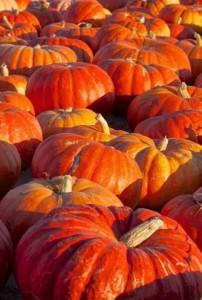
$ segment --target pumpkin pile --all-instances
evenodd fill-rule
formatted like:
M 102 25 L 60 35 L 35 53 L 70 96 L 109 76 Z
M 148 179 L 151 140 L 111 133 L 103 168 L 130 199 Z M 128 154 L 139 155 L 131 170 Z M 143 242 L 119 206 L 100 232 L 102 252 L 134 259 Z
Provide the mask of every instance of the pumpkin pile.
M 202 298 L 202 241 L 201 236 L 202 190 L 202 0 L 0 0 L 0 271 L 0 299 L 15 299 L 16 296 L 26 300 L 127 300 L 198 300 Z

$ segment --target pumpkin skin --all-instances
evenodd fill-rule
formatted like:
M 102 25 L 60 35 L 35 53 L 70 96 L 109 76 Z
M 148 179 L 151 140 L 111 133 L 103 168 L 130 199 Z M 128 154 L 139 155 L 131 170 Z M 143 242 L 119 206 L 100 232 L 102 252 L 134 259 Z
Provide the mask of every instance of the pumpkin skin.
M 15 145 L 20 155 L 22 162 L 22 167 L 23 169 L 27 168 L 30 164 L 35 150 L 39 144 L 42 140 L 42 132 L 39 124 L 37 119 L 33 115 L 18 108 L 14 106 L 8 104 L 2 103 L 0 106 L 0 126 L 1 130 L 0 133 L 0 137 L 8 141 L 9 141 Z
M 4 92 L 0 93 L 0 103 L 7 103 L 17 107 L 23 110 L 32 114 L 33 115 L 35 115 L 35 113 L 33 105 L 31 101 L 24 95 L 17 93 L 18 92 L 6 91 L 8 92 Z
M 15 247 L 17 245 L 20 239 L 27 229 L 37 222 L 46 214 L 55 208 L 66 206 L 70 204 L 96 204 L 106 206 L 123 206 L 122 202 L 111 192 L 98 184 L 86 179 L 81 179 L 67 175 L 51 178 L 53 179 L 44 179 L 34 180 L 16 187 L 8 192 L 2 199 L 0 203 L 0 218 L 6 226 L 10 233 L 13 244 Z
M 61 299 L 111 299 L 143 299 L 148 300 L 157 299 L 161 292 L 161 300 L 167 300 L 172 294 L 172 300 L 178 300 L 199 299 L 202 289 L 202 270 L 201 266 L 202 254 L 195 244 L 176 221 L 149 210 L 141 209 L 134 211 L 126 207 L 111 207 L 107 208 L 94 205 L 77 206 L 72 205 L 65 208 L 53 211 L 28 230 L 19 242 L 16 252 L 15 261 L 16 279 L 24 299 L 34 299 L 32 295 L 42 300 L 48 299 L 52 300 Z M 155 222 L 159 219 L 159 223 L 163 223 L 165 227 L 158 230 L 140 245 L 132 248 L 121 242 L 122 236 L 130 230 L 140 228 L 138 225 L 145 225 L 149 219 Z M 144 270 L 147 265 L 147 271 Z
M 202 73 L 201 73 L 195 78 L 194 85 L 194 86 L 198 87 L 202 87 Z
M 60 22 L 57 22 L 51 23 L 47 25 L 42 28 L 39 34 L 40 37 L 45 36 L 45 37 L 49 37 L 55 34 L 56 31 L 64 29 L 72 28 L 76 28 L 79 26 L 73 23 L 65 22 L 64 20 Z
M 134 128 L 133 132 L 140 133 L 149 137 L 158 139 L 166 136 L 172 138 L 179 138 L 188 139 L 197 143 L 202 144 L 202 110 L 197 110 L 191 109 L 193 110 L 182 110 L 161 115 L 152 117 L 148 119 L 142 121 Z
M 137 163 L 126 154 L 97 142 L 92 141 L 80 135 L 64 133 L 59 133 L 51 136 L 44 140 L 37 148 L 33 156 L 31 168 L 33 178 L 43 178 L 47 176 L 50 178 L 57 176 L 70 175 L 80 178 L 85 178 L 101 185 L 108 189 L 121 199 L 121 201 L 126 198 L 133 199 L 138 197 L 140 192 L 142 175 Z
M 12 45 L 6 44 L 4 45 L 0 45 L 0 49 L 1 55 L 0 60 L 0 64 L 5 63 L 7 66 L 11 75 L 14 74 L 23 75 L 28 77 L 39 68 L 44 65 L 52 64 L 53 63 L 75 62 L 77 61 L 77 57 L 74 51 L 67 47 L 54 45 L 49 46 L 47 45 L 32 47 L 20 45 Z
M 31 1 L 32 0 L 15 0 L 17 3 L 19 10 L 19 11 L 23 11 L 27 9 Z
M 131 128 L 135 128 L 140 122 L 151 117 L 161 115 L 166 113 L 170 113 L 182 110 L 202 109 L 202 89 L 194 86 L 188 86 L 184 83 L 182 83 L 177 86 L 169 85 L 162 86 L 158 86 L 146 92 L 139 95 L 133 99 L 128 109 L 127 114 L 127 119 L 129 124 Z
M 13 261 L 14 251 L 13 252 L 13 247 L 9 233 L 7 229 L 1 220 L 0 221 L 0 270 L 1 268 L 0 277 L 0 289 L 2 289 L 6 283 L 8 279 L 11 272 L 12 265 Z
M 27 45 L 27 41 L 24 40 L 20 38 L 8 35 L 6 36 L 0 37 L 0 44 L 6 44 L 21 45 Z
M 21 159 L 17 149 L 13 144 L 3 140 L 0 137 L 0 200 L 14 185 L 17 181 L 20 175 L 21 169 Z
M 183 228 L 196 244 L 202 252 L 201 230 L 201 209 L 202 189 L 200 186 L 200 188 L 196 190 L 193 194 L 187 194 L 181 195 L 172 199 L 164 205 L 161 211 L 161 214 L 169 217 L 177 221 Z
M 53 36 L 49 37 L 40 37 L 30 41 L 28 45 L 33 47 L 37 45 L 58 45 L 65 46 L 71 49 L 76 53 L 77 57 L 77 61 L 81 61 L 89 63 L 91 63 L 93 59 L 93 53 L 90 47 L 84 42 L 78 39 L 69 38 L 56 36 Z
M 133 40 L 117 41 L 109 43 L 102 47 L 96 52 L 94 56 L 93 63 L 97 64 L 106 59 L 124 58 L 129 57 L 135 61 L 145 64 L 159 64 L 159 60 L 161 63 L 161 65 L 168 67 L 176 71 L 181 81 L 188 83 L 191 79 L 191 68 L 189 60 L 187 56 L 183 50 L 179 47 L 175 45 L 168 42 L 164 42 L 147 37 L 140 37 L 138 38 L 133 38 Z M 176 58 L 180 57 L 180 61 Z
M 156 86 L 160 86 L 168 84 L 177 85 L 181 82 L 175 71 L 167 67 L 156 64 L 149 64 L 139 63 L 135 58 L 134 60 L 129 57 L 124 58 L 126 59 L 116 58 L 103 60 L 97 65 L 107 72 L 110 77 L 111 78 L 115 88 L 115 93 L 116 95 L 114 108 L 113 112 L 116 114 L 127 115 L 128 109 L 129 106 L 134 97 L 147 91 L 151 89 Z
M 109 114 L 111 112 L 114 105 L 115 97 L 114 86 L 112 81 L 108 74 L 98 66 L 89 63 L 79 62 L 73 63 L 57 64 L 53 64 L 45 66 L 34 72 L 28 81 L 26 92 L 26 96 L 31 100 L 34 106 L 36 114 L 37 115 L 42 112 L 48 110 L 62 108 L 62 109 L 70 107 L 79 108 L 87 108 L 105 115 Z M 45 80 L 46 84 L 42 84 Z

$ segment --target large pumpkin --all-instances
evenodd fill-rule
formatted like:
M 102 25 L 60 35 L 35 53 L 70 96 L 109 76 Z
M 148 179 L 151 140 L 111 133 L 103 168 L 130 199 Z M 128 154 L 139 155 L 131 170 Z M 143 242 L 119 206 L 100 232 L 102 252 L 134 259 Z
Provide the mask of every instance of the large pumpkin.
M 134 211 L 126 207 L 113 207 L 107 208 L 95 205 L 71 206 L 53 211 L 28 230 L 18 244 L 15 259 L 15 271 L 17 282 L 24 300 L 34 299 L 49 300 L 91 299 L 96 300 L 105 299 L 109 300 L 144 299 L 198 300 L 202 293 L 202 254 L 195 244 L 176 221 L 149 210 L 141 209 Z
M 170 217 L 178 222 L 184 229 L 197 245 L 202 252 L 202 244 L 201 233 L 202 235 L 201 228 L 202 228 L 201 223 L 202 209 L 201 211 L 202 199 L 202 189 L 200 186 L 200 188 L 196 190 L 193 194 L 186 194 L 180 195 L 172 199 L 167 203 L 164 205 L 161 211 L 161 214 Z
M 126 154 L 111 147 L 107 147 L 100 143 L 92 141 L 79 135 L 67 133 L 59 133 L 51 136 L 44 140 L 37 148 L 34 155 L 31 168 L 33 178 L 43 178 L 48 176 L 50 178 L 57 176 L 68 174 L 80 178 L 85 178 L 100 184 L 108 189 L 123 200 L 124 199 L 138 199 L 140 190 L 142 174 L 136 162 Z
M 134 200 L 130 201 L 126 200 L 124 204 L 131 207 L 144 207 L 157 210 L 161 209 L 163 205 L 171 199 L 179 195 L 193 192 L 202 185 L 202 146 L 189 140 L 181 139 L 167 138 L 156 140 L 152 140 L 141 135 L 137 136 L 137 132 L 130 137 L 130 134 L 118 137 L 108 143 L 108 145 L 127 153 L 137 162 L 143 174 L 142 186 L 140 198 L 139 202 Z
M 19 45 L 2 44 L 0 47 L 0 54 L 1 52 L 0 60 L 0 64 L 5 63 L 9 70 L 10 74 L 15 74 L 29 76 L 41 66 L 56 63 L 77 62 L 77 57 L 74 51 L 68 47 L 55 45 L 50 46 L 46 45 L 41 46 L 39 45 L 34 47 Z
M 138 62 L 146 64 L 160 64 L 164 66 L 169 67 L 176 71 L 182 81 L 189 82 L 191 78 L 191 68 L 189 60 L 187 56 L 183 50 L 179 47 L 175 45 L 168 42 L 158 40 L 147 37 L 135 38 L 131 40 L 119 41 L 115 41 L 107 44 L 103 46 L 95 53 L 93 61 L 96 65 L 105 59 L 124 58 L 129 57 Z
M 22 236 L 28 228 L 37 222 L 46 214 L 55 208 L 66 206 L 70 204 L 97 204 L 105 206 L 123 206 L 122 202 L 111 192 L 102 186 L 86 179 L 81 179 L 67 175 L 51 178 L 53 179 L 44 179 L 34 180 L 14 188 L 5 195 L 0 202 L 0 218 L 6 226 L 10 233 L 14 245 L 16 246 Z
M 127 115 L 127 119 L 132 129 L 133 128 L 142 121 L 151 117 L 182 110 L 202 109 L 202 88 L 198 88 L 194 86 L 188 86 L 184 83 L 180 83 L 178 86 L 168 85 L 162 86 L 158 86 L 143 93 L 134 98 L 131 103 L 128 109 Z
M 114 86 L 112 81 L 108 74 L 98 66 L 88 63 L 80 62 L 72 63 L 58 64 L 53 64 L 45 66 L 36 71 L 29 79 L 28 81 L 26 93 L 27 97 L 32 101 L 37 115 L 38 114 L 44 111 L 53 109 L 73 107 L 74 108 L 88 108 L 105 115 L 112 111 L 115 98 Z M 46 85 L 42 83 L 46 81 Z

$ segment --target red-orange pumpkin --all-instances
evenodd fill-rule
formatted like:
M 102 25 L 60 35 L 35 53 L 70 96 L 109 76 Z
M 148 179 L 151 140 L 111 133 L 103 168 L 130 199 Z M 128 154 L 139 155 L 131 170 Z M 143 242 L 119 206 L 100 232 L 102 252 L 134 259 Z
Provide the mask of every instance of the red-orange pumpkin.
M 90 299 L 98 300 L 103 299 L 160 299 L 169 299 L 178 300 L 199 299 L 202 292 L 202 254 L 195 244 L 176 221 L 149 210 L 144 209 L 132 210 L 126 207 L 112 207 L 108 208 L 94 205 L 77 206 L 73 205 L 53 211 L 28 230 L 19 242 L 16 252 L 15 261 L 16 279 L 24 300 L 30 300 L 34 297 L 42 300 L 53 299 L 51 300 Z

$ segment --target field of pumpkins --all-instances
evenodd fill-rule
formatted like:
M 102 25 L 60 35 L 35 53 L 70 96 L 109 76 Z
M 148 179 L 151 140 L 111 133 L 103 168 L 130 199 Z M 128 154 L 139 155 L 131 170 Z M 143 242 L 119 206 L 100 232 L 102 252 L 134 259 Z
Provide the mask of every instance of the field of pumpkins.
M 202 0 L 0 0 L 0 300 L 202 300 Z

